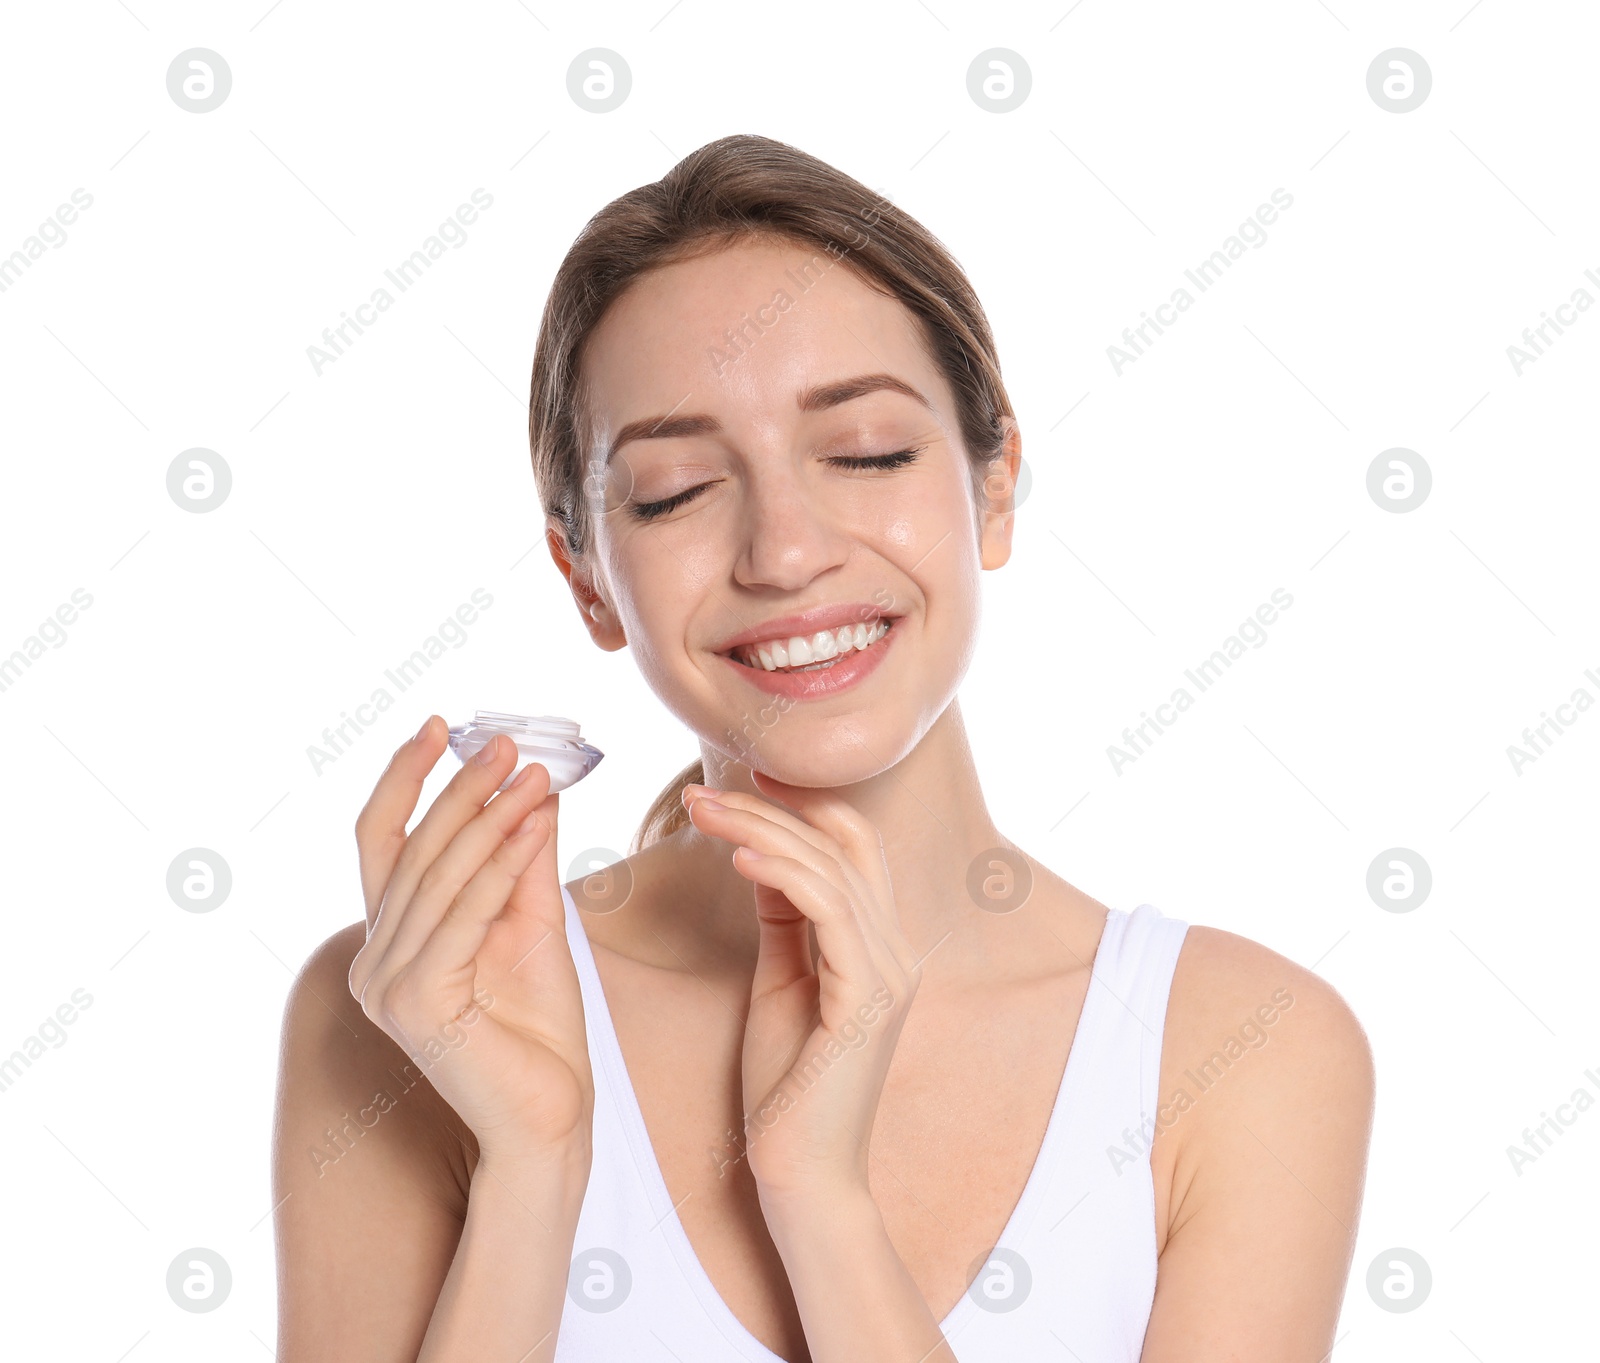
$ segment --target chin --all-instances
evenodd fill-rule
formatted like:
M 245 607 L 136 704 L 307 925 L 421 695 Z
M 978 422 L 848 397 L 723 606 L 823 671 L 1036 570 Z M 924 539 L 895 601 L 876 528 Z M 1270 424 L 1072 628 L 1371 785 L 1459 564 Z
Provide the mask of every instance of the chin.
M 806 788 L 837 788 L 851 785 L 874 778 L 897 763 L 915 743 L 899 743 L 880 733 L 864 733 L 862 742 L 855 742 L 836 724 L 824 743 L 812 743 L 796 724 L 788 736 L 770 730 L 751 743 L 751 735 L 729 731 L 714 745 L 734 761 L 785 783 Z M 779 719 L 780 726 L 792 720 Z

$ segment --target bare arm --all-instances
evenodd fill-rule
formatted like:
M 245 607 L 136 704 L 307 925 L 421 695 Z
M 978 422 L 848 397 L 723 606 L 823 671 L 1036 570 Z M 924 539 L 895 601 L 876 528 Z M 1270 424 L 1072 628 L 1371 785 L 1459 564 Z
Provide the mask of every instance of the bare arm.
M 1198 1076 L 1208 1087 L 1185 1080 L 1189 1104 L 1157 1139 L 1177 1141 L 1167 1244 L 1160 1256 L 1156 1291 L 1141 1363 L 1323 1363 L 1330 1355 L 1354 1249 L 1371 1127 L 1375 1086 L 1372 1055 L 1362 1026 L 1335 990 L 1319 977 L 1252 941 L 1213 929 L 1191 927 L 1174 981 L 1167 1042 L 1178 1072 Z
M 284 1363 L 394 1363 L 471 1357 L 551 1360 L 588 1166 L 491 1168 L 476 1163 L 476 1141 L 409 1057 L 362 1013 L 347 984 L 351 961 L 367 935 L 358 923 L 332 936 L 314 953 L 293 986 L 285 1014 L 273 1159 L 279 1263 L 280 1328 L 277 1357 Z
M 492 1168 L 481 1162 L 475 1169 L 463 1233 L 428 1329 L 418 1363 L 449 1363 L 462 1359 L 504 1359 L 511 1363 L 546 1363 L 553 1358 L 566 1295 L 575 1232 L 588 1175 L 588 1162 L 576 1160 L 568 1167 L 536 1165 L 520 1168 Z
M 274 1153 L 284 1363 L 358 1359 L 387 1363 L 488 1356 L 536 1363 L 554 1356 L 573 1242 L 590 1164 L 593 1092 L 579 984 L 565 937 L 565 903 L 556 869 L 558 806 L 545 766 L 531 762 L 508 784 L 515 746 L 498 735 L 456 773 L 412 830 L 406 828 L 445 736 L 431 714 L 417 735 L 396 749 L 355 824 L 366 919 L 326 941 L 297 978 L 286 1009 Z
M 782 1255 L 804 1328 L 812 1363 L 851 1363 L 863 1359 L 925 1363 L 957 1363 L 957 1357 L 888 1234 L 879 1209 L 870 1196 L 832 1197 L 820 1205 L 797 1203 L 781 1210 L 762 1204 L 774 1241 Z

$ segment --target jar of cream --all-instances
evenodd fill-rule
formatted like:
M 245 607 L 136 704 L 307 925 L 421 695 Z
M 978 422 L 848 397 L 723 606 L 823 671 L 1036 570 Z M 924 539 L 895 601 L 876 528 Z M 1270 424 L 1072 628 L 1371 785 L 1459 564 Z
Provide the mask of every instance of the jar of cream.
M 500 712 L 477 710 L 472 722 L 449 727 L 449 747 L 463 764 L 473 757 L 497 734 L 505 734 L 515 742 L 518 750 L 517 762 L 498 789 L 504 791 L 529 762 L 537 762 L 545 766 L 550 774 L 550 794 L 565 790 L 591 772 L 603 757 L 603 752 L 580 739 L 580 726 L 571 720 L 552 716 L 529 717 Z

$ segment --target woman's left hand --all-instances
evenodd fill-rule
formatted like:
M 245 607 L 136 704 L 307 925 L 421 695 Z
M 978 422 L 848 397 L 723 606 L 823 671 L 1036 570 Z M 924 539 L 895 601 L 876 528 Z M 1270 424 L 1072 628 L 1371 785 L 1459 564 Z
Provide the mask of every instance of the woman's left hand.
M 693 785 L 683 793 L 695 828 L 735 845 L 732 865 L 753 883 L 760 941 L 742 1057 L 746 1153 L 764 1203 L 776 1206 L 844 1193 L 868 1194 L 868 1142 L 890 1062 L 920 978 L 920 965 L 901 931 L 881 835 L 856 809 L 831 792 L 789 785 L 756 771 L 754 781 L 772 800 Z M 814 924 L 820 957 L 813 966 L 807 929 Z

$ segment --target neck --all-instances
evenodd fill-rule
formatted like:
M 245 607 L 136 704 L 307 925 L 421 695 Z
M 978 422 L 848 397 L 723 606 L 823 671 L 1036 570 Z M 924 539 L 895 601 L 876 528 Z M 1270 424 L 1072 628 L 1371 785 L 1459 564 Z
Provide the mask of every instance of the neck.
M 1000 919 L 994 895 L 1025 859 L 995 826 L 987 810 L 957 702 L 952 702 L 911 752 L 899 762 L 866 780 L 832 788 L 878 828 L 883 836 L 899 920 L 909 943 L 924 964 L 925 979 L 952 977 L 974 966 L 973 947 L 979 960 L 987 954 L 978 943 L 987 920 Z M 685 893 L 672 896 L 685 917 L 683 922 L 714 957 L 754 962 L 758 941 L 751 883 L 731 866 L 732 845 L 699 833 L 691 825 L 656 845 L 667 860 L 664 871 Z M 768 799 L 756 788 L 748 765 L 730 761 L 715 750 L 703 749 L 708 785 Z M 975 883 L 981 896 L 987 881 L 989 899 L 981 906 L 968 887 Z

